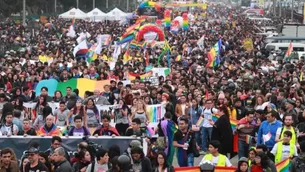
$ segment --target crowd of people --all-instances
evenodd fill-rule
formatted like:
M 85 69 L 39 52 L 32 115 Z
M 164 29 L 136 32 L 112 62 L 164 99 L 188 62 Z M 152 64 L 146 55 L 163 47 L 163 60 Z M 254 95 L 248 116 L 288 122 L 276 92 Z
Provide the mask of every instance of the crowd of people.
M 172 33 L 165 29 L 165 34 L 171 49 L 170 59 L 164 55 L 158 63 L 158 58 L 162 52 L 162 47 L 148 48 L 148 61 L 142 49 L 130 49 L 130 54 L 133 58 L 126 63 L 123 62 L 124 50 L 116 60 L 114 69 L 110 69 L 109 62 L 113 61 L 114 48 L 104 48 L 95 61 L 87 63 L 85 58 L 74 57 L 72 52 L 77 39 L 66 36 L 67 29 L 72 22 L 53 17 L 49 18 L 54 27 L 50 28 L 40 23 L 41 28 L 34 33 L 26 27 L 13 22 L 1 24 L 0 31 L 1 36 L 0 41 L 12 47 L 20 47 L 16 50 L 8 50 L 1 60 L 0 91 L 0 102 L 2 110 L 0 132 L 1 136 L 52 136 L 52 142 L 49 150 L 39 150 L 39 144 L 31 145 L 18 164 L 14 151 L 8 147 L 1 150 L 1 164 L 0 171 L 23 172 L 40 171 L 88 171 L 99 171 L 174 172 L 173 160 L 175 156 L 180 167 L 205 166 L 211 165 L 227 167 L 236 166 L 238 172 L 253 171 L 251 172 L 277 171 L 275 165 L 288 158 L 292 159 L 291 171 L 303 171 L 305 166 L 305 105 L 305 82 L 303 76 L 305 65 L 303 60 L 293 63 L 282 61 L 275 63 L 268 59 L 269 53 L 265 48 L 265 36 L 255 34 L 260 23 L 243 17 L 241 9 L 220 5 L 211 5 L 206 17 L 197 19 L 189 25 L 189 30 Z M 133 140 L 125 152 L 120 152 L 120 145 L 111 145 L 108 150 L 102 145 L 95 151 L 89 148 L 87 142 L 78 143 L 78 153 L 71 158 L 62 146 L 62 139 L 58 136 L 131 136 L 142 137 L 149 144 L 147 154 L 144 153 L 141 141 Z M 110 84 L 104 86 L 104 91 L 96 90 L 87 90 L 84 95 L 79 95 L 79 90 L 67 87 L 65 96 L 59 90 L 52 96 L 48 95 L 48 87 L 42 87 L 38 96 L 34 91 L 39 81 L 46 79 L 55 79 L 63 83 L 72 78 L 87 78 L 93 80 L 111 80 Z M 86 40 L 92 44 L 96 44 L 95 38 L 100 34 L 110 34 L 116 42 L 129 26 L 115 22 L 91 22 L 79 20 L 74 24 L 76 33 L 88 32 L 92 36 Z M 160 76 L 157 86 L 138 77 L 130 84 L 124 85 L 122 81 L 128 80 L 127 72 L 144 74 L 147 62 L 154 67 L 170 67 L 170 73 L 167 77 Z M 150 121 L 146 107 L 153 104 L 162 104 L 166 112 L 157 127 L 149 129 L 148 125 Z M 220 63 L 213 67 L 205 67 L 209 61 L 208 52 L 221 37 Z M 98 110 L 97 105 L 118 105 L 105 115 Z M 243 46 L 243 41 L 247 38 L 253 39 L 253 49 L 247 51 Z M 40 55 L 52 57 L 53 61 L 43 63 L 38 60 Z M 28 102 L 35 102 L 34 109 L 29 109 L 23 105 Z M 197 42 L 204 35 L 204 48 L 198 46 Z M 237 153 L 239 162 L 233 165 L 230 161 Z M 48 104 L 57 102 L 60 106 L 53 110 Z M 199 164 L 194 164 L 194 159 L 204 154 Z M 232 121 L 237 121 L 236 126 L 232 128 Z M 109 122 L 115 120 L 115 127 Z M 176 56 L 181 56 L 181 60 L 176 60 Z M 237 141 L 238 148 L 233 148 Z M 72 67 L 67 64 L 72 63 Z

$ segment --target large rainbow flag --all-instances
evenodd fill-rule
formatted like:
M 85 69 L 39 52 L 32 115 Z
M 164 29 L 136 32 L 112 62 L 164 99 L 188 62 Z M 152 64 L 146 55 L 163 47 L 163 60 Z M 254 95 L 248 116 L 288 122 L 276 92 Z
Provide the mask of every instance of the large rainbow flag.
M 230 119 L 231 126 L 233 130 L 235 129 L 238 123 L 238 120 Z M 214 114 L 212 118 L 215 123 L 216 121 L 217 120 L 218 120 L 220 116 L 216 114 Z
M 217 43 L 212 47 L 208 54 L 208 60 L 207 67 L 213 67 L 217 66 L 220 62 L 219 55 L 220 57 L 220 53 L 222 42 L 220 38 Z
M 288 159 L 283 160 L 280 162 L 276 164 L 276 168 L 278 172 L 289 172 L 289 170 L 291 163 L 290 158 L 286 158 Z
M 57 80 L 53 79 L 45 80 L 41 80 L 37 85 L 35 89 L 36 95 L 40 95 L 40 91 L 42 87 L 47 87 L 48 89 L 48 95 L 50 96 L 54 96 L 54 94 L 57 90 L 61 91 L 64 96 L 66 95 L 66 89 L 67 87 L 71 87 L 73 91 L 73 89 L 78 88 L 79 90 L 79 96 L 82 97 L 84 96 L 85 91 L 93 91 L 96 89 L 103 91 L 105 85 L 109 85 L 110 84 L 110 80 L 102 80 L 100 81 L 92 80 L 84 78 L 80 78 L 76 79 L 74 78 L 64 82 L 58 82 Z
M 290 42 L 288 49 L 286 52 L 285 57 L 284 55 L 284 60 L 287 61 L 291 58 L 292 53 L 293 49 L 292 43 Z

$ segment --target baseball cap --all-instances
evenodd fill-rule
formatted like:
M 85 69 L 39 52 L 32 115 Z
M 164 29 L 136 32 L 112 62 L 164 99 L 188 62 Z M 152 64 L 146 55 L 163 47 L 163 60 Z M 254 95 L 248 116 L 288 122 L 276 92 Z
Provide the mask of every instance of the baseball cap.
M 39 150 L 36 148 L 33 147 L 31 148 L 30 149 L 25 152 L 27 153 L 39 153 Z

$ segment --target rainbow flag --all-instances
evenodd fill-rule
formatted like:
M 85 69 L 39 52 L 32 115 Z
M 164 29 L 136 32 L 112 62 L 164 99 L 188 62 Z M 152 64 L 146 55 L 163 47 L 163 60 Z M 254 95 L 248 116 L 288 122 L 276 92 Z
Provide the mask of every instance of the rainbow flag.
M 288 159 L 283 160 L 277 164 L 276 163 L 276 168 L 278 172 L 289 172 L 289 170 L 291 163 L 290 158 L 286 158 Z
M 220 38 L 218 41 L 212 48 L 208 54 L 208 60 L 207 67 L 213 67 L 217 66 L 220 62 L 220 59 L 219 58 L 222 42 Z
M 284 55 L 284 60 L 287 61 L 291 58 L 292 53 L 293 49 L 292 43 L 290 42 L 288 49 L 286 52 L 285 57 Z
M 86 57 L 87 55 L 87 62 L 89 62 L 89 63 L 97 59 L 97 54 L 95 52 L 96 47 L 94 44 L 93 47 L 92 45 L 88 51 Z
M 166 129 L 168 140 L 168 151 L 167 153 L 168 163 L 171 165 L 173 161 L 174 155 L 176 151 L 176 146 L 175 148 L 173 144 L 174 136 L 175 132 L 178 130 L 178 126 L 172 121 L 171 120 L 167 120 L 167 125 Z
M 181 61 L 182 58 L 181 55 L 178 55 L 175 60 L 176 62 Z
M 110 36 L 105 40 L 104 45 L 104 46 L 109 47 L 109 46 L 111 43 L 112 37 Z
M 197 120 L 196 126 L 198 127 L 202 126 L 202 125 L 204 121 L 204 119 L 201 115 L 198 121 Z
M 252 140 L 252 136 L 248 135 L 246 135 L 246 142 L 247 144 L 251 144 Z
M 233 130 L 235 129 L 238 123 L 238 120 L 230 119 L 231 126 Z M 212 116 L 212 119 L 215 123 L 219 118 L 220 116 L 216 114 Z
M 129 54 L 129 49 L 130 45 L 129 43 L 126 51 L 123 56 L 123 62 L 126 63 L 132 59 L 132 58 Z
M 119 41 L 118 40 L 117 45 L 120 45 L 125 43 L 130 42 L 135 38 L 135 36 L 133 33 L 125 37 L 121 37 Z
M 146 74 L 140 74 L 142 75 L 138 74 L 137 74 L 130 72 L 128 72 L 128 76 L 129 80 L 133 81 L 134 79 L 135 81 L 136 77 L 140 77 L 140 80 L 143 80 L 148 77 L 151 77 L 153 73 L 151 70 L 150 72 L 144 73 Z
M 215 172 L 235 172 L 237 168 L 235 167 L 217 167 L 216 165 L 215 170 Z

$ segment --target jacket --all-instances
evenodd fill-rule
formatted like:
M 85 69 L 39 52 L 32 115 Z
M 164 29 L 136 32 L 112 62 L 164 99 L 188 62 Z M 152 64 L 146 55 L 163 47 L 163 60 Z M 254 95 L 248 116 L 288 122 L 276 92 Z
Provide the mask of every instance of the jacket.
M 264 144 L 270 149 L 272 149 L 276 142 L 275 141 L 276 132 L 278 128 L 282 127 L 282 123 L 277 120 L 276 120 L 271 124 L 270 125 L 268 121 L 263 121 L 258 131 L 257 142 L 257 144 Z M 263 137 L 265 135 L 269 138 L 265 143 Z
M 65 161 L 60 162 L 56 164 L 55 163 L 54 171 L 57 172 L 72 172 L 72 168 L 70 164 L 67 160 L 63 160 Z
M 40 128 L 37 132 L 38 137 L 39 136 L 43 135 L 48 136 L 60 136 L 62 135 L 60 129 L 58 128 L 57 127 L 55 124 L 53 124 L 52 129 L 48 132 L 46 128 L 46 124 Z
M 303 165 L 304 168 L 305 162 L 305 153 L 301 153 L 298 157 L 296 157 L 291 161 L 290 172 L 296 172 L 300 171 L 300 167 L 301 169 Z M 302 166 L 301 163 L 304 163 Z
M 20 170 L 17 162 L 15 161 L 11 161 L 9 167 L 10 171 L 13 172 L 19 172 Z M 6 170 L 2 164 L 1 163 L 0 172 L 6 172 Z
M 182 116 L 183 114 L 182 110 L 183 112 L 182 105 L 180 104 L 181 103 L 177 104 L 175 110 L 175 114 L 179 114 L 179 116 Z M 188 103 L 186 103 L 185 106 L 184 111 L 184 115 L 188 115 L 189 109 L 190 107 Z

